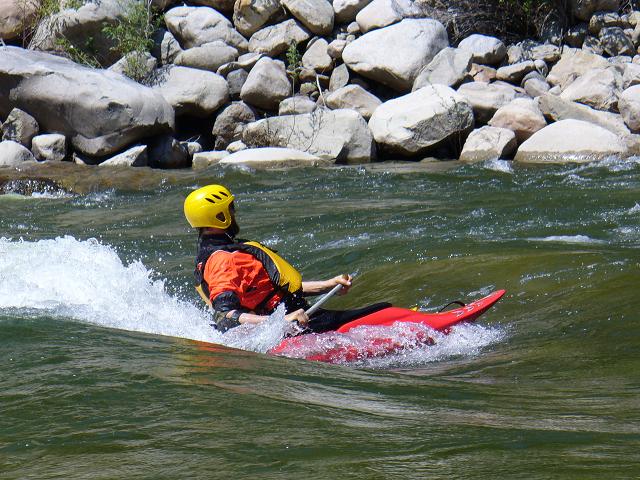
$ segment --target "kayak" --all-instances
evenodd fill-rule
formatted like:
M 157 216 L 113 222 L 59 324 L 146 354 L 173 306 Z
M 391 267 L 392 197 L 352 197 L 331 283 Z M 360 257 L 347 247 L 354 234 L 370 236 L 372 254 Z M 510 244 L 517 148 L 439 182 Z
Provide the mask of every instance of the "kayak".
M 458 308 L 443 312 L 431 313 L 396 307 L 388 307 L 342 325 L 337 331 L 318 334 L 313 333 L 286 338 L 278 345 L 270 350 L 269 354 L 286 356 L 330 363 L 345 363 L 400 353 L 412 348 L 433 344 L 434 340 L 428 333 L 433 330 L 448 334 L 453 326 L 465 322 L 472 322 L 494 305 L 505 294 L 505 290 L 498 290 L 485 297 Z M 360 335 L 357 342 L 352 341 L 352 336 L 359 332 L 358 327 L 370 327 L 365 336 Z M 399 326 L 404 328 L 391 332 L 391 330 Z

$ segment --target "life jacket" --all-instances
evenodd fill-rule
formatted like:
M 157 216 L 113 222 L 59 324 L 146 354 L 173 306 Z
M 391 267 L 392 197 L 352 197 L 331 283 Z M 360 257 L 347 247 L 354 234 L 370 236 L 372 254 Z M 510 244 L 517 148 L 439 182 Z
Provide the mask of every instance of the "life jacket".
M 194 274 L 196 281 L 196 289 L 207 305 L 211 306 L 209 287 L 203 276 L 206 264 L 210 256 L 220 250 L 232 253 L 238 251 L 250 254 L 260 262 L 267 273 L 273 286 L 273 291 L 263 299 L 259 307 L 264 307 L 272 298 L 278 294 L 285 300 L 295 297 L 301 297 L 302 291 L 302 275 L 291 265 L 274 251 L 256 241 L 232 241 L 226 242 L 218 236 L 204 236 L 200 240 Z

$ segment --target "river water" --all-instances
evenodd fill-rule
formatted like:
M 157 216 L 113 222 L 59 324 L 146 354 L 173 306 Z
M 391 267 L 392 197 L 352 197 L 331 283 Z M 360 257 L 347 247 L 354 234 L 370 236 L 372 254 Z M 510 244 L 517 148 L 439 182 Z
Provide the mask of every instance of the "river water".
M 264 172 L 216 167 L 198 172 L 121 171 L 69 166 L 43 166 L 18 173 L 0 172 L 4 195 L 0 195 L 0 479 L 220 478 L 309 479 L 528 478 L 636 478 L 640 477 L 640 317 L 636 303 L 640 284 L 640 160 L 610 160 L 598 164 L 526 168 L 499 161 L 467 167 L 454 163 L 400 164 Z M 242 234 L 271 246 L 300 268 L 306 279 L 321 279 L 344 272 L 358 273 L 350 295 L 331 300 L 330 307 L 354 307 L 382 300 L 432 311 L 455 299 L 467 302 L 502 287 L 507 295 L 474 325 L 461 326 L 432 346 L 347 365 L 331 365 L 264 354 L 282 335 L 283 322 L 276 318 L 256 331 L 222 335 L 213 332 L 191 284 L 195 238 L 182 216 L 182 200 L 191 189 L 212 182 L 227 184 L 234 192 Z M 30 182 L 23 179 L 47 176 L 53 182 Z

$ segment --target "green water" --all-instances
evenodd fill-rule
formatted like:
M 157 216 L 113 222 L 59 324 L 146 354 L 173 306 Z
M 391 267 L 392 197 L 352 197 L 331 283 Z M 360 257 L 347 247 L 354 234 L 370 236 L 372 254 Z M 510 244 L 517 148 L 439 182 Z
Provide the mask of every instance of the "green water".
M 74 193 L 64 194 L 51 187 L 44 194 L 0 196 L 0 452 L 0 479 L 231 478 L 304 479 L 509 478 L 640 478 L 640 318 L 636 305 L 640 283 L 640 163 L 631 159 L 595 165 L 513 169 L 504 161 L 483 166 L 425 165 L 259 172 L 217 168 L 197 173 L 136 171 L 135 176 L 96 169 L 41 169 L 19 173 L 0 171 L 0 178 L 47 176 Z M 191 286 L 195 239 L 181 215 L 182 200 L 192 188 L 212 182 L 226 183 L 236 194 L 241 234 L 267 243 L 300 268 L 307 279 L 358 272 L 351 294 L 331 302 L 332 307 L 350 307 L 383 300 L 432 310 L 454 299 L 469 301 L 500 287 L 509 293 L 474 326 L 454 332 L 439 345 L 387 359 L 350 365 L 328 365 L 266 355 L 262 344 L 242 350 L 216 344 L 227 341 L 211 333 Z M 14 184 L 4 191 L 21 190 Z

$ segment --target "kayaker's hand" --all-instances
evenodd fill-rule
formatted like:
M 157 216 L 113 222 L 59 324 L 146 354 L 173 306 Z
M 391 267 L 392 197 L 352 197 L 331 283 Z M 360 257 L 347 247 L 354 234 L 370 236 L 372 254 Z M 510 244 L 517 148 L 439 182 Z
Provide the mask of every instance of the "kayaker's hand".
M 309 318 L 303 309 L 300 309 L 286 315 L 285 320 L 289 322 L 296 322 L 302 326 L 306 326 L 309 322 Z
M 352 284 L 352 276 L 347 274 L 344 274 L 337 276 L 329 281 L 333 284 L 329 287 L 332 288 L 337 285 L 342 285 L 343 287 L 338 293 L 338 295 L 343 295 L 347 294 Z

